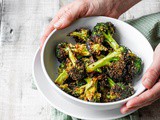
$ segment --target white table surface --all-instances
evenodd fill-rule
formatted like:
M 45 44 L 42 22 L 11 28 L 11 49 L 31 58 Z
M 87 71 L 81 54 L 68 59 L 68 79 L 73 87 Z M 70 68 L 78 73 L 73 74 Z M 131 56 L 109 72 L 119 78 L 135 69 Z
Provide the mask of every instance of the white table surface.
M 53 116 L 51 110 L 51 106 L 47 102 L 41 95 L 37 90 L 32 89 L 32 79 L 33 81 L 32 72 L 32 63 L 34 55 L 36 51 L 40 44 L 39 40 L 42 35 L 45 28 L 53 17 L 59 8 L 73 0 L 0 0 L 0 28 L 0 64 L 0 120 L 56 120 Z M 146 15 L 151 13 L 160 12 L 160 0 L 144 0 L 125 13 L 120 17 L 121 20 L 125 20 L 137 18 L 141 16 Z M 151 105 L 140 110 L 141 118 L 143 120 L 160 120 L 160 101 L 158 101 Z

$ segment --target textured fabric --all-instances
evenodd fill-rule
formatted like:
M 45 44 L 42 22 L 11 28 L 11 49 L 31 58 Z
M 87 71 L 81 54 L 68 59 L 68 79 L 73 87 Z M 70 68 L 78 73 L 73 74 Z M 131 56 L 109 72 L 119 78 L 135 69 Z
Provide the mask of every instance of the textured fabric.
M 157 13 L 153 14 L 145 16 L 142 17 L 134 20 L 131 20 L 125 21 L 134 27 L 138 30 L 145 36 L 152 46 L 154 49 L 158 44 L 159 42 L 160 44 L 160 13 Z M 51 120 L 79 120 L 81 119 L 77 119 L 62 113 L 62 112 L 59 111 L 54 108 L 52 108 L 52 116 Z M 122 118 L 116 120 L 140 120 L 138 111 L 137 111 L 133 113 L 132 114 Z M 35 89 L 36 89 L 36 87 L 34 83 L 33 84 L 32 88 Z
M 127 22 L 138 30 L 145 36 L 152 46 L 154 49 L 157 46 L 160 41 L 160 13 L 156 13 L 154 14 L 153 14 L 141 17 L 141 18 L 135 20 L 131 20 L 127 21 Z

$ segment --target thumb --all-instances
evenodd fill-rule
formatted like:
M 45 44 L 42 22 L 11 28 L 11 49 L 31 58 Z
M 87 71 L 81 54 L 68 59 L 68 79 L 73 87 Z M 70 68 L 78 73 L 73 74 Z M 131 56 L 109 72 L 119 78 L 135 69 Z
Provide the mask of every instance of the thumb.
M 58 29 L 62 29 L 68 26 L 74 21 L 80 17 L 85 16 L 85 14 L 88 10 L 88 6 L 87 8 L 88 4 L 87 6 L 88 3 L 84 1 L 79 0 L 74 2 L 73 2 L 60 10 L 59 17 L 59 18 L 55 24 L 54 23 L 54 28 Z
M 142 82 L 143 84 L 147 89 L 151 89 L 157 81 L 160 75 L 160 43 L 156 48 L 154 53 L 153 62 L 150 67 L 146 72 L 143 77 L 143 82 Z
M 48 26 L 45 31 L 42 37 L 41 38 L 41 44 L 40 48 L 42 48 L 44 42 L 51 32 L 56 28 L 56 29 L 60 29 L 64 28 L 68 26 L 75 20 L 80 17 L 83 17 L 86 13 L 88 10 L 88 3 L 83 0 L 84 1 L 80 0 L 76 0 L 78 1 L 73 2 L 68 5 L 67 5 L 60 9 L 53 19 Z

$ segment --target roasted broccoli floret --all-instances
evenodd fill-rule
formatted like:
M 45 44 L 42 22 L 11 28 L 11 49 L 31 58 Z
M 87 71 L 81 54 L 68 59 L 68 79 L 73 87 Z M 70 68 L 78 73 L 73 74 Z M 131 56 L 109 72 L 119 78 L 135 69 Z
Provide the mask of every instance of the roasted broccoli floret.
M 98 80 L 95 76 L 94 78 L 87 78 L 85 79 L 86 83 L 85 85 L 78 87 L 77 87 L 74 89 L 72 94 L 77 97 L 78 97 L 83 100 L 88 101 L 95 102 L 99 102 L 101 97 L 101 95 L 97 90 L 97 84 Z
M 67 63 L 63 62 L 61 63 L 60 64 L 58 68 L 58 74 L 61 74 L 66 67 L 65 63 L 66 64 Z
M 61 64 L 58 69 L 58 72 L 59 74 L 56 80 L 55 79 L 55 83 L 59 85 L 63 85 L 64 83 L 69 77 L 68 71 L 70 71 L 71 70 L 73 65 L 72 64 L 70 60 L 68 58 L 65 63 L 66 64 L 62 63 Z
M 63 62 L 67 57 L 68 59 L 68 53 L 69 55 L 68 50 L 68 43 L 64 42 L 65 43 L 59 43 L 56 47 L 56 56 L 59 62 Z
M 69 94 L 73 93 L 71 92 L 73 91 L 69 88 L 68 84 L 65 84 L 58 86 L 64 91 Z
M 111 65 L 112 62 L 114 62 L 118 61 L 121 57 L 126 51 L 126 48 L 124 47 L 120 47 L 119 49 L 109 54 L 105 57 L 95 62 L 88 66 L 87 65 L 86 71 L 90 73 L 91 72 L 95 71 L 96 69 L 104 66 L 108 66 Z
M 85 69 L 91 64 L 95 62 L 94 58 L 93 57 L 93 56 L 88 57 L 90 58 L 82 58 L 83 63 L 84 61 Z M 97 68 L 94 72 L 102 73 L 102 70 L 99 68 Z M 90 76 L 92 76 L 92 74 L 87 74 Z
M 85 73 L 86 69 L 85 71 L 85 66 L 83 62 L 83 61 L 78 60 L 74 63 L 76 64 L 72 67 L 72 69 L 68 71 L 70 72 L 68 72 L 70 77 L 74 80 L 81 80 L 85 78 L 86 76 L 86 71 Z
M 99 55 L 103 52 L 106 52 L 107 50 L 107 48 L 101 44 L 95 43 L 89 40 L 89 41 L 86 42 L 86 44 L 82 44 L 78 43 L 74 45 L 70 44 L 69 46 L 70 46 L 71 51 L 75 52 L 76 55 L 79 55 L 84 57 L 84 56 Z
M 117 81 L 122 82 L 122 81 L 126 83 L 131 83 L 133 78 L 141 73 L 142 67 L 142 60 L 134 54 L 129 50 L 127 50 L 127 52 L 122 55 L 118 61 L 112 63 L 108 66 L 106 66 L 106 71 L 111 78 Z
M 107 50 L 107 48 L 101 44 L 99 43 L 95 43 L 91 41 L 87 41 L 86 43 L 88 51 L 93 55 L 99 56 L 98 55 L 102 54 L 102 52 L 106 52 Z
M 86 44 L 82 44 L 78 43 L 74 45 L 70 44 L 69 45 L 72 52 L 73 52 L 78 56 L 79 55 L 85 57 L 86 56 L 90 56 L 91 55 L 87 48 Z
M 134 94 L 134 90 L 132 86 L 129 84 L 130 85 L 126 85 L 122 83 L 116 83 L 110 78 L 108 78 L 108 82 L 110 86 L 110 91 L 109 91 L 107 96 L 106 97 L 107 100 L 110 101 L 115 101 L 124 99 Z
M 108 78 L 107 80 L 108 76 L 105 74 L 103 73 L 99 75 L 98 85 L 96 86 L 98 86 L 98 90 L 101 94 L 101 100 L 99 101 L 104 102 L 109 102 L 107 101 L 106 100 L 106 96 L 107 96 L 110 89 L 109 90 L 108 82 Z
M 69 44 L 65 42 L 63 43 L 59 43 L 56 47 L 56 56 L 59 61 L 59 62 L 63 62 L 67 59 L 65 58 L 69 58 L 74 65 L 76 60 L 75 56 L 70 47 L 71 47 L 70 44 Z
M 69 76 L 66 70 L 62 70 L 64 71 L 59 75 L 55 81 L 56 84 L 61 85 L 66 81 Z
M 83 61 L 77 60 L 77 59 L 73 53 L 70 49 L 69 47 L 68 49 L 69 59 L 66 60 L 66 62 L 65 67 L 64 66 L 62 63 L 61 67 L 62 66 L 61 69 L 60 68 L 59 66 L 60 71 L 59 69 L 59 71 L 63 72 L 61 73 L 60 73 L 58 77 L 55 81 L 55 83 L 59 84 L 59 85 L 63 84 L 68 77 L 69 77 L 74 80 L 80 80 L 84 78 L 86 74 L 85 69 L 85 64 L 84 66 Z M 64 68 L 65 68 L 65 69 L 62 70 L 63 67 Z
M 67 57 L 68 59 L 70 54 L 75 54 L 77 57 L 77 55 L 84 56 L 90 56 L 90 53 L 87 48 L 85 44 L 80 44 L 78 43 L 74 45 L 66 43 L 67 42 L 62 43 L 59 43 L 56 47 L 56 56 L 59 62 L 64 62 L 66 59 Z
M 105 22 L 107 23 L 97 23 L 97 25 L 93 28 L 92 35 L 92 40 L 96 42 L 101 43 L 107 42 L 114 50 L 118 49 L 119 47 L 118 43 L 113 39 L 113 34 L 115 33 L 115 29 L 114 25 L 110 22 Z
M 82 29 L 78 29 L 70 33 L 69 32 L 69 36 L 70 36 L 74 37 L 76 42 L 79 43 L 85 43 L 90 36 L 90 30 L 85 28 L 80 28 Z
M 86 67 L 95 62 L 95 61 L 92 56 L 88 57 L 83 57 L 82 60 L 84 62 L 85 66 Z
M 125 50 L 117 62 L 113 62 L 109 65 L 107 65 L 107 72 L 111 78 L 113 78 L 115 80 L 127 82 L 132 82 L 131 80 L 137 75 L 141 73 L 142 67 L 142 61 L 139 57 L 132 53 L 129 49 L 124 47 L 124 46 L 119 45 L 113 38 L 113 34 L 115 31 L 114 25 L 111 23 L 98 23 L 94 28 L 92 35 L 96 37 L 96 35 L 103 37 L 102 41 L 100 42 L 107 42 L 111 48 L 115 51 L 121 51 L 120 48 L 124 48 Z M 95 38 L 94 40 L 96 40 Z
M 131 76 L 136 76 L 140 74 L 141 74 L 143 68 L 143 64 L 141 58 L 140 58 L 136 55 L 130 51 L 129 50 L 128 59 L 128 63 L 129 61 L 131 62 L 127 64 L 129 64 L 128 67 L 129 73 L 133 75 Z

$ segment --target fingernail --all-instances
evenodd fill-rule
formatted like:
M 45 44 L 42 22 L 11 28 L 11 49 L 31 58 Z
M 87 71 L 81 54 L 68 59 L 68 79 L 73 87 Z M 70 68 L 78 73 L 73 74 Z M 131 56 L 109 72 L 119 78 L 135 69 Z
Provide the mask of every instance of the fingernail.
M 127 108 L 132 108 L 133 107 L 130 103 L 129 101 L 126 105 Z
M 126 112 L 121 112 L 122 114 L 126 114 Z
M 138 110 L 138 108 L 134 107 L 132 108 L 126 109 L 121 111 L 122 114 L 127 114 L 125 113 L 132 112 Z
M 126 114 L 128 112 L 126 111 L 121 111 L 122 114 Z
M 128 109 L 127 108 L 123 108 L 120 110 L 122 114 L 126 114 Z
M 57 28 L 61 27 L 61 26 L 63 22 L 63 18 L 62 17 L 59 21 L 54 24 L 54 27 Z

